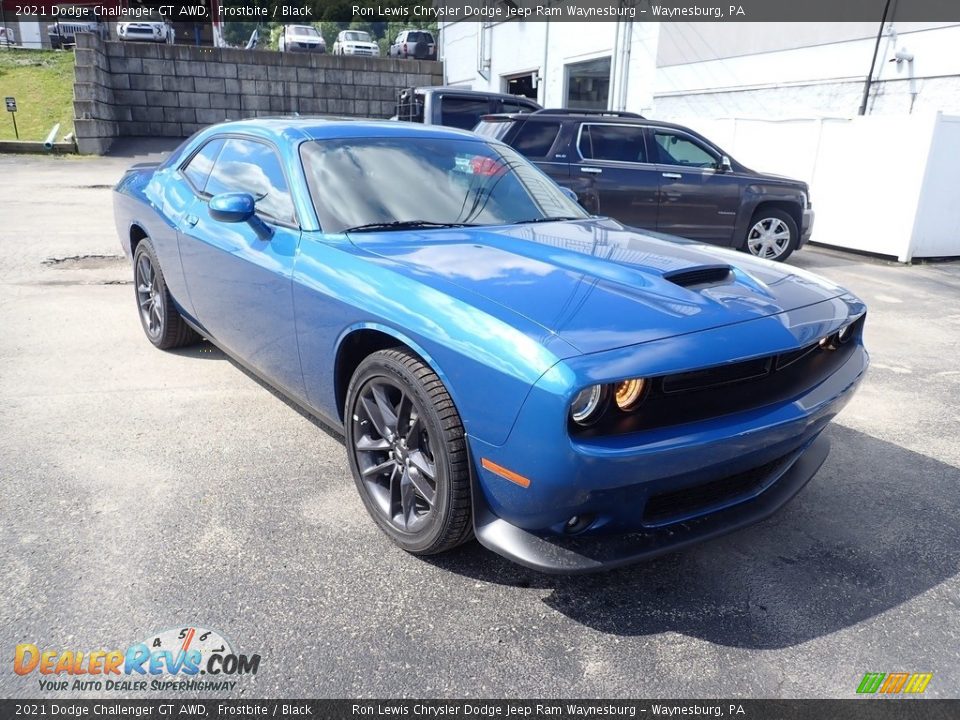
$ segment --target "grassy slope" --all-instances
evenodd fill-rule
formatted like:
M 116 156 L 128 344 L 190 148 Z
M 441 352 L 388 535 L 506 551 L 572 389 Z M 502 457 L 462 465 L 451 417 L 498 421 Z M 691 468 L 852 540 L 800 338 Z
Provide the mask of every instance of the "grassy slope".
M 0 49 L 0 97 L 13 96 L 17 99 L 18 110 L 16 118 L 21 140 L 43 140 L 56 122 L 61 122 L 57 140 L 73 130 L 73 105 L 74 56 L 72 52 Z M 0 139 L 14 139 L 13 125 L 9 113 L 0 105 Z

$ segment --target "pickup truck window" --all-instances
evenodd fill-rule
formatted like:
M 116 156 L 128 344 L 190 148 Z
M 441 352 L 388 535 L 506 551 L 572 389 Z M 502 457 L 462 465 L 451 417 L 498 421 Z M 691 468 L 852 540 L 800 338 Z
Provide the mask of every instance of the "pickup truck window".
M 441 95 L 440 99 L 441 105 L 441 124 L 447 126 L 470 130 L 477 124 L 482 116 L 490 112 L 490 101 L 486 98 L 478 98 L 459 97 L 451 95 Z

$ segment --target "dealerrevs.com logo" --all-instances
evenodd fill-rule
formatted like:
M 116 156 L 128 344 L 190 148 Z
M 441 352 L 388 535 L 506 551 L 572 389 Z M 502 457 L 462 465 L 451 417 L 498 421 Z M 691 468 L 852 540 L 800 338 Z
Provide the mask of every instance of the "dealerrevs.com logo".
M 232 691 L 238 683 L 234 676 L 256 675 L 261 659 L 259 654 L 238 654 L 220 633 L 198 627 L 185 627 L 154 634 L 143 641 L 129 646 L 126 650 L 110 650 L 42 649 L 33 643 L 23 643 L 16 646 L 14 657 L 14 673 L 23 676 L 38 675 L 39 690 L 44 691 L 110 691 L 131 692 L 151 690 L 170 691 Z

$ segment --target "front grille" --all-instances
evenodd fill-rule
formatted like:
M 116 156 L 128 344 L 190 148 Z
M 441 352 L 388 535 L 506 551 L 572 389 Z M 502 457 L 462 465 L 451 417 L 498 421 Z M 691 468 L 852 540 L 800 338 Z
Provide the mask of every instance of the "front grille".
M 570 433 L 584 439 L 623 434 L 678 425 L 760 408 L 793 399 L 820 383 L 837 370 L 859 346 L 859 342 L 852 341 L 822 348 L 818 342 L 778 354 L 691 371 L 649 378 L 647 394 L 636 411 L 623 412 L 612 407 L 595 425 L 585 428 L 570 421 Z M 854 335 L 859 336 L 864 320 L 862 316 L 855 324 Z
M 664 376 L 661 382 L 662 391 L 666 394 L 702 389 L 763 377 L 769 373 L 773 364 L 773 358 L 767 357 L 718 367 Z
M 674 519 L 678 520 L 699 514 L 712 507 L 731 503 L 739 499 L 746 499 L 759 491 L 772 475 L 782 470 L 792 457 L 785 456 L 755 468 L 720 479 L 697 485 L 654 495 L 647 501 L 642 519 L 643 523 L 649 525 L 662 525 Z

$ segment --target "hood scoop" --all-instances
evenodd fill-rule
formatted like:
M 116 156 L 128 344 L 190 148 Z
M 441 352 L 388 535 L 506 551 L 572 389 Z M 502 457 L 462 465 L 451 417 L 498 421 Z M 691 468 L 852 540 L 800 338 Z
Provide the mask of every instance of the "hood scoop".
M 708 265 L 666 273 L 663 278 L 679 286 L 687 288 L 707 286 L 724 283 L 732 278 L 732 268 L 728 265 Z

